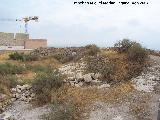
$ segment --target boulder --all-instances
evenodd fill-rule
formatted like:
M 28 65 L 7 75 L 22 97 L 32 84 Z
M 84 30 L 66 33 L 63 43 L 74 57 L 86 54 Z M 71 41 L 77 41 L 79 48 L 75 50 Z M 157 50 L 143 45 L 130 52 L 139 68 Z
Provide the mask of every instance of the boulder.
M 84 76 L 83 74 L 84 81 L 87 82 L 87 83 L 92 81 L 92 77 L 91 74 L 85 74 Z

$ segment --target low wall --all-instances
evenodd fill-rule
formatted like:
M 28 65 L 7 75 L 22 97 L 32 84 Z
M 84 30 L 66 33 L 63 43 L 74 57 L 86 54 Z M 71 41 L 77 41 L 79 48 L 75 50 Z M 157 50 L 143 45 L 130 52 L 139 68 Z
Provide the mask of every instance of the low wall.
M 28 49 L 34 49 L 42 47 L 45 47 L 43 48 L 47 47 L 47 40 L 45 39 L 29 39 L 31 40 L 26 40 L 25 43 L 25 47 L 23 48 Z
M 24 49 L 24 46 L 0 46 L 0 50 L 20 50 Z

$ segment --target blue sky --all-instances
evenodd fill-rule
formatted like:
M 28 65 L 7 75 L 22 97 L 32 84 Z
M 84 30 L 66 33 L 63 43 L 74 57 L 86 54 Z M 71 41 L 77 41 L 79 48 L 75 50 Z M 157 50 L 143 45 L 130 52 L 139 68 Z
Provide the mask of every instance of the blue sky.
M 71 46 L 80 46 L 88 44 L 96 44 L 101 47 L 112 46 L 115 42 L 124 38 L 128 38 L 132 40 L 138 41 L 148 48 L 160 50 L 160 0 L 142 0 L 150 3 L 147 5 L 123 5 L 118 4 L 114 5 L 75 5 L 72 3 L 79 0 L 12 0 L 1 0 L 0 9 L 0 19 L 14 18 L 12 19 L 21 18 L 27 16 L 39 16 L 39 23 L 29 22 L 29 32 L 31 38 L 44 38 L 48 39 L 48 45 L 56 47 Z M 0 21 L 0 32 L 23 32 L 24 28 L 23 23 L 19 22 L 8 22 Z M 87 0 L 90 1 L 99 1 L 97 0 Z M 143 1 L 141 0 L 133 0 L 136 1 Z M 132 0 L 126 0 L 131 2 Z M 114 0 L 117 1 L 122 1 L 120 0 Z

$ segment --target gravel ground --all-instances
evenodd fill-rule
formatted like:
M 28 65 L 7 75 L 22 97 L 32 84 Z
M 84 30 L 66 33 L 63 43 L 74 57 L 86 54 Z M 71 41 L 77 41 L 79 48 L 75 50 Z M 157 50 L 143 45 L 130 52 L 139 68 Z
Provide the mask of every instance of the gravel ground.
M 8 107 L 4 113 L 5 114 L 8 116 L 12 116 L 10 117 L 13 118 L 16 120 L 40 120 L 40 116 L 44 114 L 45 113 L 49 112 L 49 108 L 46 106 L 35 108 L 33 108 L 31 104 L 23 102 L 24 101 L 15 101 L 12 105 Z

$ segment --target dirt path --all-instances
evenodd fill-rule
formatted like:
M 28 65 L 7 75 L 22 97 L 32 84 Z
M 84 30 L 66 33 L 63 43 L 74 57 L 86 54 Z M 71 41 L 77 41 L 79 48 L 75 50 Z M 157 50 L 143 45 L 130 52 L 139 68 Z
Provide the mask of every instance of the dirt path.
M 7 115 L 5 116 L 13 119 L 10 120 L 14 119 L 12 120 L 40 120 L 42 114 L 43 115 L 45 113 L 49 112 L 49 108 L 47 106 L 39 107 L 38 108 L 32 107 L 32 105 L 28 103 L 26 103 L 22 101 L 16 101 L 10 106 L 9 106 L 3 114 Z

